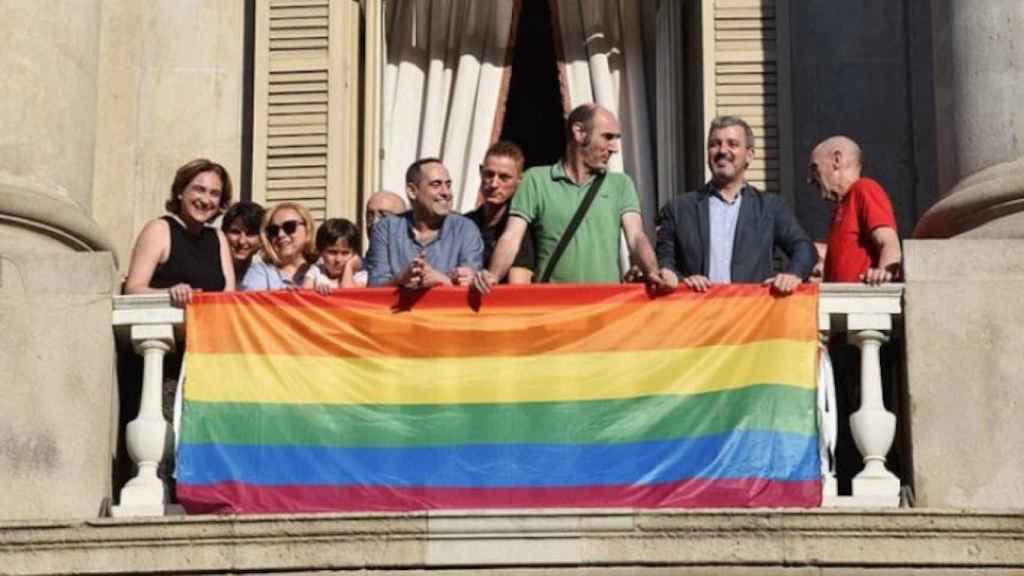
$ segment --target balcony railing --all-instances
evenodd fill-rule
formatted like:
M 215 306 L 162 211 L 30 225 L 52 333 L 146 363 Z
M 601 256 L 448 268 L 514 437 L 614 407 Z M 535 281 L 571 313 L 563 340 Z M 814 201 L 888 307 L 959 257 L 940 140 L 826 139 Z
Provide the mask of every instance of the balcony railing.
M 880 349 L 890 338 L 895 318 L 902 314 L 903 286 L 898 284 L 871 287 L 855 284 L 823 284 L 820 290 L 819 324 L 822 340 L 844 337 L 860 350 L 860 407 L 849 417 L 852 436 L 863 458 L 864 468 L 852 479 L 852 496 L 839 496 L 835 476 L 825 478 L 823 507 L 897 507 L 900 503 L 901 481 L 886 466 L 886 457 L 895 439 L 897 417 L 884 406 Z M 135 475 L 121 490 L 118 505 L 112 508 L 112 516 L 157 516 L 179 512 L 179 507 L 169 505 L 168 489 L 158 474 L 158 468 L 170 443 L 171 427 L 164 417 L 161 405 L 164 377 L 164 357 L 183 344 L 185 329 L 184 310 L 171 306 L 166 294 L 114 296 L 112 324 L 117 338 L 130 342 L 134 351 L 144 358 L 141 398 L 137 416 L 126 426 L 126 443 L 129 454 L 137 468 Z

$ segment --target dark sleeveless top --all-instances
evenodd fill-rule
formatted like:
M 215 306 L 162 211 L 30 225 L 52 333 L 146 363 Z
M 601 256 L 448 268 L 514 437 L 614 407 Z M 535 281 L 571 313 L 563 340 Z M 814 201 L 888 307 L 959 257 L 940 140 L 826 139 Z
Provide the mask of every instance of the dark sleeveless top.
M 150 288 L 168 288 L 179 283 L 186 283 L 194 289 L 216 292 L 224 290 L 226 282 L 223 273 L 219 238 L 215 228 L 204 226 L 199 236 L 192 235 L 178 220 L 170 216 L 163 216 L 170 229 L 170 253 L 167 261 L 157 266 L 150 282 Z

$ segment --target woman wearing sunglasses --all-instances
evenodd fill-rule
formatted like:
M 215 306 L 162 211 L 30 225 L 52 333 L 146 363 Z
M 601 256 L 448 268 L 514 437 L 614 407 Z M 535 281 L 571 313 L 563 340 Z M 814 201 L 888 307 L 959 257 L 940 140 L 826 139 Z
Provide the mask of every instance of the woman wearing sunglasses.
M 240 284 L 240 290 L 253 291 L 289 289 L 300 288 L 311 263 L 316 259 L 314 222 L 310 213 L 304 206 L 293 202 L 283 202 L 265 213 L 260 233 L 264 256 L 263 261 L 253 261 Z
M 189 302 L 194 291 L 232 291 L 235 287 L 235 278 L 228 243 L 223 233 L 209 225 L 231 203 L 232 187 L 228 173 L 221 165 L 206 159 L 196 159 L 178 169 L 171 187 L 170 196 L 165 205 L 168 214 L 147 223 L 141 232 L 134 247 L 124 288 L 126 294 L 168 292 L 173 305 L 183 306 Z

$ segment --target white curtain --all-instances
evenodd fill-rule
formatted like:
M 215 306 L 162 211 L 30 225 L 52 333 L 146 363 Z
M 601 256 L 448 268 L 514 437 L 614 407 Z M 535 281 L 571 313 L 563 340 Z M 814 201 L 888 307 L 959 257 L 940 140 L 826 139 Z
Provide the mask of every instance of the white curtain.
M 614 171 L 626 171 L 636 184 L 645 221 L 652 231 L 658 199 L 655 165 L 654 136 L 656 132 L 649 104 L 655 80 L 648 77 L 646 63 L 655 57 L 653 50 L 655 4 L 650 0 L 558 0 L 555 4 L 564 57 L 563 81 L 570 100 L 569 109 L 588 102 L 596 102 L 614 112 L 622 125 L 622 154 L 613 158 L 610 169 Z
M 513 14 L 514 0 L 393 0 L 389 5 L 387 42 L 388 60 L 384 78 L 384 96 L 381 187 L 404 195 L 404 173 L 410 163 L 421 157 L 440 157 L 449 169 L 454 183 L 454 209 L 464 212 L 475 208 L 479 178 L 477 167 L 492 138 L 499 101 Z

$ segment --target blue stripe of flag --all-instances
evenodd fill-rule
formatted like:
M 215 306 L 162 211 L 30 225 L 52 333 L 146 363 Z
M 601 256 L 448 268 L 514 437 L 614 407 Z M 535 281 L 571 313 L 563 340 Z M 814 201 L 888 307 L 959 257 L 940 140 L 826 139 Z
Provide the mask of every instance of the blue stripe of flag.
M 256 446 L 213 444 L 179 446 L 178 483 L 198 485 L 236 481 L 257 485 L 337 485 L 455 487 L 539 487 L 647 484 L 670 482 L 691 478 L 720 479 L 757 478 L 787 481 L 813 480 L 820 477 L 817 437 L 772 431 L 734 431 L 726 434 L 627 444 L 599 445 L 546 445 L 524 444 L 354 448 L 313 446 Z

